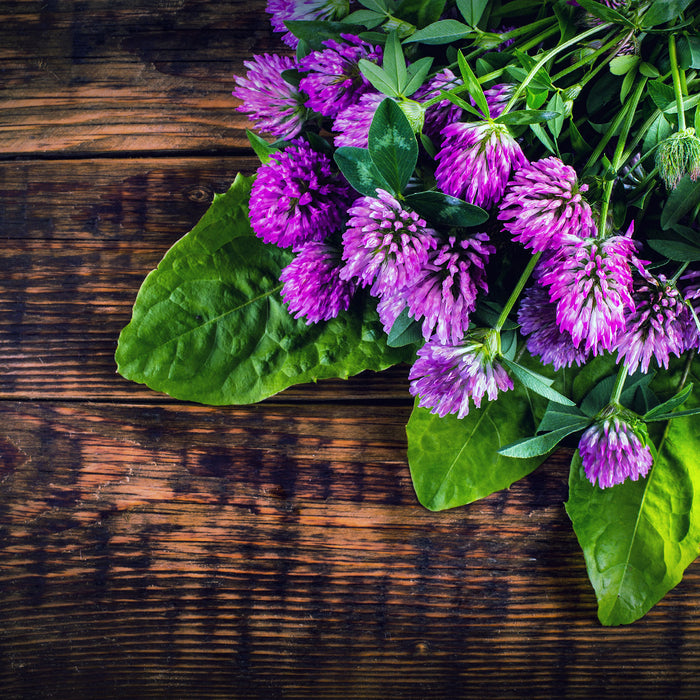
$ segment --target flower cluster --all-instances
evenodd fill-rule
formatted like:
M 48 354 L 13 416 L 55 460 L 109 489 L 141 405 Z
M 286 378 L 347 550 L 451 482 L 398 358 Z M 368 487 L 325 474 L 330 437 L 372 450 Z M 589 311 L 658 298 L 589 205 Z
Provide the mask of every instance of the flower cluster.
M 579 448 L 588 479 L 602 488 L 646 476 L 653 461 L 642 419 L 619 401 L 625 377 L 669 367 L 670 359 L 700 348 L 700 270 L 678 269 L 680 248 L 648 247 L 647 199 L 658 181 L 643 160 L 654 151 L 660 179 L 670 190 L 700 177 L 700 141 L 679 114 L 677 130 L 668 126 L 670 109 L 659 104 L 670 95 L 671 86 L 656 87 L 645 103 L 644 82 L 622 94 L 627 121 L 613 123 L 597 151 L 589 147 L 574 114 L 580 94 L 605 61 L 637 53 L 644 37 L 628 32 L 601 39 L 607 23 L 570 1 L 559 18 L 568 13 L 581 35 L 550 47 L 540 36 L 548 61 L 526 57 L 528 29 L 485 25 L 473 39 L 471 56 L 481 53 L 472 70 L 463 54 L 441 66 L 437 50 L 422 51 L 420 38 L 427 35 L 407 18 L 362 10 L 349 16 L 375 33 L 340 32 L 336 23 L 350 13 L 348 0 L 268 0 L 273 26 L 297 52 L 294 58 L 274 54 L 254 57 L 233 93 L 260 132 L 278 139 L 258 173 L 250 199 L 250 221 L 255 234 L 268 243 L 293 250 L 294 259 L 281 273 L 282 295 L 291 314 L 310 323 L 324 322 L 347 310 L 360 289 L 370 296 L 391 343 L 395 326 L 413 324 L 416 358 L 409 375 L 411 392 L 431 413 L 461 417 L 514 387 L 525 374 L 515 352 L 525 350 L 554 371 L 609 357 L 618 363 L 617 393 L 581 429 Z M 631 124 L 639 124 L 655 119 L 651 133 L 643 134 L 646 156 L 625 148 Z M 635 5 L 622 0 L 605 0 L 606 11 L 631 17 Z M 374 121 L 385 99 L 394 104 L 391 123 Z M 586 107 L 594 110 L 601 97 L 588 87 Z M 400 175 L 403 160 L 416 158 L 411 176 Z M 688 241 L 694 236 L 693 220 L 677 229 Z M 678 100 L 686 86 L 674 72 L 673 92 Z M 327 34 L 312 36 L 322 20 L 332 20 Z M 592 142 L 601 140 L 598 126 L 586 132 Z M 438 45 L 435 24 L 426 45 Z M 538 392 L 539 380 L 531 380 L 527 387 Z M 687 262 L 700 259 L 697 246 Z M 635 116 L 641 100 L 646 110 Z M 610 120 L 602 111 L 598 124 Z

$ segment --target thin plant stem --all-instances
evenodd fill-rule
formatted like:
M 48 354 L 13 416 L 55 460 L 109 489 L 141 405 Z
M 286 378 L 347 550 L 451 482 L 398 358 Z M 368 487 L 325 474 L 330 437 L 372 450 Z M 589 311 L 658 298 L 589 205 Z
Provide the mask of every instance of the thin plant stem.
M 686 129 L 685 115 L 684 111 L 682 90 L 677 59 L 677 53 L 674 33 L 669 33 L 669 55 L 673 80 L 673 84 L 678 114 L 678 128 L 680 132 Z
M 541 256 L 540 252 L 532 256 L 505 305 L 496 323 L 495 330 L 499 332 L 505 323 L 508 316 L 534 269 Z
M 619 367 L 615 385 L 612 392 L 610 400 L 610 404 L 619 404 L 620 399 L 628 373 L 627 367 L 624 364 Z

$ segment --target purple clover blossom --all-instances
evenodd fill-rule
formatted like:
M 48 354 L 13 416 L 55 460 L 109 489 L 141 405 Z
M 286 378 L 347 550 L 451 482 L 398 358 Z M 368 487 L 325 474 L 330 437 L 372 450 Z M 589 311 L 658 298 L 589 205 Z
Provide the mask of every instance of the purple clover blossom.
M 340 273 L 342 279 L 357 278 L 363 286 L 373 283 L 370 292 L 375 297 L 401 289 L 417 277 L 428 258 L 428 252 L 437 246 L 437 235 L 416 212 L 405 209 L 390 193 L 378 188 L 376 197 L 362 197 L 355 202 L 348 212 L 350 219 L 343 235 L 343 258 L 347 263 Z
M 627 480 L 637 481 L 639 477 L 645 477 L 652 466 L 653 458 L 643 433 L 640 439 L 640 422 L 619 407 L 607 407 L 600 418 L 582 433 L 578 446 L 586 476 L 594 486 L 597 483 L 600 488 L 606 488 L 620 484 Z
M 469 413 L 471 401 L 479 409 L 484 396 L 493 401 L 501 391 L 507 391 L 513 389 L 513 382 L 498 359 L 498 334 L 491 330 L 479 330 L 468 334 L 459 344 L 442 344 L 435 340 L 429 341 L 417 351 L 418 357 L 409 374 L 411 395 L 419 396 L 419 405 L 431 409 L 431 413 L 444 417 L 449 414 L 457 414 L 457 418 L 462 418 Z
M 462 108 L 446 99 L 427 108 L 425 112 L 423 129 L 424 133 L 431 137 L 438 138 L 441 132 L 448 124 L 458 121 L 463 113 Z M 456 77 L 450 69 L 446 68 L 435 75 L 428 83 L 417 90 L 413 97 L 419 102 L 430 100 L 438 96 L 443 91 L 447 91 L 464 83 L 460 78 Z
M 603 350 L 613 350 L 618 334 L 625 329 L 625 313 L 627 309 L 633 310 L 631 265 L 636 245 L 630 237 L 634 228 L 631 224 L 626 236 L 617 235 L 602 239 L 589 237 L 585 239 L 572 236 L 564 238 L 558 250 L 541 259 L 538 274 L 539 283 L 549 287 L 550 300 L 557 303 L 556 319 L 561 331 L 570 333 L 575 346 L 580 347 L 584 342 L 584 351 L 597 355 Z
M 282 37 L 283 42 L 292 48 L 296 48 L 299 40 L 285 28 L 284 22 L 290 20 L 338 20 L 344 18 L 349 12 L 349 0 L 268 0 L 266 10 L 271 16 L 271 22 L 274 32 L 286 32 Z
M 322 42 L 327 49 L 313 52 L 300 61 L 301 70 L 310 72 L 300 82 L 300 89 L 308 95 L 306 106 L 327 117 L 333 117 L 346 108 L 356 103 L 360 96 L 372 89 L 371 84 L 361 73 L 358 65 L 361 58 L 380 64 L 382 57 L 382 50 L 380 46 L 375 47 L 350 34 L 341 34 L 345 43 L 329 40 Z
M 410 316 L 418 320 L 423 319 L 422 328 L 423 337 L 428 341 L 434 333 L 439 342 L 457 344 L 469 329 L 469 316 L 476 306 L 476 300 L 479 290 L 488 291 L 485 269 L 489 256 L 497 251 L 488 243 L 489 237 L 484 233 L 479 233 L 472 237 L 458 241 L 455 236 L 451 236 L 430 253 L 428 261 L 406 289 L 404 295 Z
M 234 76 L 238 87 L 232 91 L 232 95 L 243 102 L 236 109 L 249 115 L 250 119 L 255 122 L 257 129 L 277 137 L 286 139 L 291 138 L 298 134 L 304 123 L 307 111 L 303 104 L 306 98 L 299 93 L 295 87 L 285 81 L 281 75 L 283 71 L 296 68 L 297 64 L 292 58 L 273 54 L 253 56 L 253 61 L 244 61 L 244 65 L 248 70 L 245 78 Z
M 514 175 L 508 186 L 500 206 L 498 219 L 504 222 L 504 228 L 512 234 L 514 239 L 536 252 L 549 249 L 556 250 L 567 236 L 585 238 L 595 236 L 596 230 L 590 206 L 580 194 L 588 189 L 586 185 L 578 185 L 576 172 L 556 157 L 549 157 L 522 166 Z
M 547 290 L 539 284 L 535 284 L 525 291 L 521 300 L 518 315 L 518 319 L 523 335 L 527 337 L 527 348 L 531 355 L 540 355 L 543 364 L 551 364 L 555 370 L 565 367 L 570 367 L 574 362 L 579 366 L 587 361 L 587 353 L 577 348 L 574 344 L 570 334 L 559 329 L 556 319 L 556 306 L 550 302 Z
M 517 169 L 528 162 L 521 149 L 504 124 L 484 122 L 459 123 L 447 125 L 442 132 L 443 137 L 442 147 L 437 156 L 438 164 L 435 175 L 439 190 L 456 197 L 461 197 L 478 206 L 489 208 L 501 199 L 513 169 Z
M 284 283 L 281 294 L 288 306 L 289 313 L 296 318 L 305 317 L 307 325 L 335 318 L 340 312 L 348 309 L 357 286 L 354 281 L 341 280 L 339 273 L 341 262 L 340 258 L 341 250 L 327 241 L 310 241 L 301 247 L 293 261 L 282 270 L 279 280 Z
M 335 147 L 352 146 L 366 148 L 368 144 L 368 136 L 371 123 L 377 108 L 387 96 L 377 92 L 371 92 L 362 95 L 357 103 L 347 107 L 339 113 L 333 123 L 332 130 L 334 134 L 334 143 Z
M 671 352 L 679 357 L 686 348 L 686 327 L 688 310 L 675 286 L 666 280 L 664 274 L 656 277 L 647 272 L 638 281 L 633 291 L 634 310 L 628 314 L 625 333 L 620 334 L 616 347 L 618 354 L 618 362 L 624 362 L 631 376 L 640 366 L 643 373 L 647 372 L 651 358 L 654 357 L 659 365 L 667 369 Z
M 516 88 L 515 84 L 509 83 L 501 83 L 484 90 L 484 95 L 489 108 L 489 113 L 491 118 L 495 118 L 501 115 L 514 93 Z
M 696 320 L 700 317 L 700 271 L 696 270 L 691 270 L 683 275 L 679 280 L 683 284 L 681 292 L 686 303 L 686 311 L 682 318 L 683 322 L 684 346 L 685 350 L 695 349 L 700 351 L 700 322 Z
M 252 188 L 250 200 L 250 222 L 255 233 L 267 243 L 273 243 L 283 248 L 290 247 L 296 248 L 309 241 L 320 241 L 341 226 L 351 194 L 349 187 L 332 171 L 330 158 L 326 155 L 315 151 L 302 139 L 296 139 L 284 151 L 273 154 L 269 162 L 258 169 L 257 176 Z

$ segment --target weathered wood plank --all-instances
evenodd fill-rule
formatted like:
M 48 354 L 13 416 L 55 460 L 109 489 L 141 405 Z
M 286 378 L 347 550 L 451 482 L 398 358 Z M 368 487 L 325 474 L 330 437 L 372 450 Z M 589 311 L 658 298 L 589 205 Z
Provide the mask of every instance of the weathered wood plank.
M 3 98 L 0 102 L 0 154 L 94 153 L 151 151 L 166 152 L 245 148 L 247 118 L 234 110 L 238 102 L 232 98 L 233 74 L 244 74 L 243 61 L 258 53 L 279 50 L 281 46 L 270 30 L 264 2 L 182 0 L 171 2 L 117 4 L 92 0 L 58 0 L 50 2 L 8 2 L 0 6 L 0 56 L 3 72 Z
M 544 697 L 693 697 L 700 674 L 700 610 L 690 592 L 700 584 L 698 566 L 692 566 L 683 584 L 636 626 L 608 630 L 596 624 L 594 599 L 562 503 L 566 493 L 566 454 L 511 488 L 471 506 L 443 513 L 429 513 L 416 504 L 405 463 L 403 426 L 408 409 L 266 405 L 241 410 L 170 405 L 0 404 L 3 427 L 0 556 L 2 680 L 5 697 L 61 696 L 228 697 Z

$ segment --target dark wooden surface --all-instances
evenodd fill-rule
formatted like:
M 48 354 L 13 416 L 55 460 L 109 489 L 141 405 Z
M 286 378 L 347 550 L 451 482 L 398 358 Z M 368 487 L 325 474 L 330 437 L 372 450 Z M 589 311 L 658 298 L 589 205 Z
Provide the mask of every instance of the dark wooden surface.
M 141 281 L 172 243 L 198 220 L 214 193 L 226 190 L 237 169 L 249 173 L 255 168 L 230 91 L 245 57 L 281 47 L 269 31 L 263 2 L 66 0 L 0 1 L 0 497 L 0 685 L 2 698 L 206 698 L 697 697 L 700 674 L 700 567 L 692 564 L 683 582 L 645 618 L 630 628 L 605 629 L 596 622 L 594 597 L 564 509 L 568 454 L 560 454 L 514 487 L 468 507 L 434 515 L 416 504 L 406 463 L 404 426 L 410 412 L 405 369 L 291 389 L 255 407 L 208 408 L 174 401 L 117 377 L 112 355 Z

